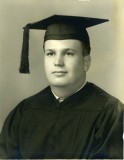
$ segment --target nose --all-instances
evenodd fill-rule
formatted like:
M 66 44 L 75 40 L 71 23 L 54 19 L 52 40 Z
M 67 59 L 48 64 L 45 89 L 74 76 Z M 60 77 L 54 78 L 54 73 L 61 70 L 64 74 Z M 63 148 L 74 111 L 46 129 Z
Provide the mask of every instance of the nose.
M 55 56 L 54 65 L 57 66 L 63 66 L 64 65 L 63 56 L 61 55 L 57 55 Z

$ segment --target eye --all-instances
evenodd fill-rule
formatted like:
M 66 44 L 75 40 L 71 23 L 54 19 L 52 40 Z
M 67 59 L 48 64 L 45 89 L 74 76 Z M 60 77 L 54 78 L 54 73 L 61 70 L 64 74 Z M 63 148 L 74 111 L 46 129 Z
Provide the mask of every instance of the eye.
M 73 54 L 75 53 L 71 51 L 67 51 L 66 54 L 66 55 L 71 56 L 75 55 Z
M 49 51 L 44 53 L 48 56 L 53 56 L 55 53 L 53 51 Z

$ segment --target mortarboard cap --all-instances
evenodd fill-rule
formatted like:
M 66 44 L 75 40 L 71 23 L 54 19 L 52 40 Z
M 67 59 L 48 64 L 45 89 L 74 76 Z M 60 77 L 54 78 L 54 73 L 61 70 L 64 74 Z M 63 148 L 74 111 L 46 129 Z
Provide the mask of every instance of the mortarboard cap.
M 28 55 L 29 45 L 29 29 L 44 30 L 46 30 L 44 38 L 44 42 L 47 40 L 52 40 L 71 39 L 75 39 L 83 41 L 86 45 L 89 44 L 90 44 L 88 33 L 87 34 L 86 28 L 108 21 L 107 19 L 103 19 L 86 17 L 73 16 L 59 15 L 54 15 L 52 16 L 47 18 L 40 21 L 34 23 L 30 23 L 26 25 L 23 29 L 24 29 L 23 36 L 23 41 L 22 50 L 20 67 L 19 69 L 20 73 L 29 73 L 29 62 L 28 58 L 29 54 Z

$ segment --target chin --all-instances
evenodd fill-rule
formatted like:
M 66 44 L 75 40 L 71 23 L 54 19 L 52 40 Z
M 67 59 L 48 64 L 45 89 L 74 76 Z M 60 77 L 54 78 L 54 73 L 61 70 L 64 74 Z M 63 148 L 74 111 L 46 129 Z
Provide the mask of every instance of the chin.
M 62 87 L 67 86 L 67 84 L 59 83 L 49 83 L 53 86 L 58 87 Z
M 69 84 L 66 82 L 59 81 L 55 81 L 53 82 L 54 81 L 51 82 L 49 81 L 52 86 L 61 87 L 67 86 Z

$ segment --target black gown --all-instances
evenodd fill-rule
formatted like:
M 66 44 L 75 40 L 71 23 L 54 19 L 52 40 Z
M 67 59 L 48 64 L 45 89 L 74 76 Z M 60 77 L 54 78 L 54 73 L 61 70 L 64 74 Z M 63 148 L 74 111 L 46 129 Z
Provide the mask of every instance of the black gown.
M 50 87 L 48 87 L 43 90 L 35 95 L 24 100 L 10 113 L 5 122 L 0 136 L 0 158 L 25 159 L 64 159 L 68 158 L 73 159 L 84 159 L 82 158 L 91 159 L 119 159 L 123 159 L 123 141 L 122 137 L 123 133 L 123 104 L 117 99 L 111 96 L 107 93 L 95 85 L 88 82 L 82 89 L 65 100 L 61 103 L 58 102 L 52 93 Z

